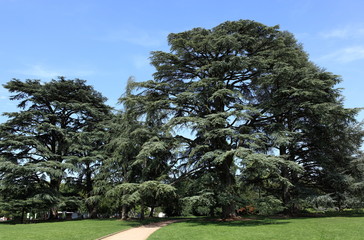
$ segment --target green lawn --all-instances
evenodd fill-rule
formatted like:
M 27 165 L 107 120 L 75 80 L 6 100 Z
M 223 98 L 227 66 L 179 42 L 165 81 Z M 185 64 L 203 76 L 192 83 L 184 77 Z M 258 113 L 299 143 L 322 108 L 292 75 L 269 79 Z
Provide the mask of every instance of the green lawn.
M 236 240 L 240 239 L 245 240 L 332 240 L 343 240 L 364 239 L 364 217 L 325 217 L 320 218 L 306 218 L 284 219 L 269 219 L 227 222 L 220 222 L 204 220 L 192 220 L 185 222 L 175 223 L 161 229 L 154 233 L 148 240 Z
M 42 223 L 20 224 L 13 225 L 4 223 L 0 223 L 0 240 L 10 239 L 11 240 L 94 240 L 98 238 L 109 234 L 140 225 L 143 223 L 148 223 L 154 220 L 146 220 L 142 222 L 138 221 L 123 221 L 112 219 L 108 219 L 104 220 L 84 220 L 72 221 L 56 222 Z
M 175 223 L 161 229 L 154 233 L 148 240 L 210 240 L 236 240 L 240 239 L 249 240 L 319 240 L 337 240 L 364 239 L 364 216 L 358 217 L 333 217 L 311 218 L 273 219 L 249 220 L 244 221 L 222 222 L 214 221 L 203 219 L 192 219 L 185 222 Z M 15 225 L 0 223 L 0 240 L 6 239 L 19 240 L 93 240 L 105 235 L 150 222 L 156 219 L 142 221 L 122 221 L 109 219 L 107 220 L 88 220 L 57 222 L 28 224 L 19 224 Z

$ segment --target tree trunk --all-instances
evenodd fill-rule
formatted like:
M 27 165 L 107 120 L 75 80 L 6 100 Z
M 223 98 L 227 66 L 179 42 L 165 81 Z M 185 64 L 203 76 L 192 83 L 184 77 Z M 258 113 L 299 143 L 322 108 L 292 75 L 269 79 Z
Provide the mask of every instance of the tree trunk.
M 25 209 L 26 208 L 22 208 L 22 212 L 20 221 L 22 225 L 24 223 Z
M 149 216 L 150 217 L 152 218 L 154 215 L 154 211 L 155 207 L 153 206 L 152 206 L 150 211 Z
M 282 202 L 284 206 L 290 213 L 291 210 L 289 204 L 291 200 L 289 188 L 288 184 L 284 183 L 282 185 L 281 192 L 281 196 Z M 289 171 L 287 168 L 288 167 L 283 166 L 281 169 L 281 175 L 282 177 L 290 180 Z M 286 147 L 282 146 L 279 149 L 280 156 L 283 156 L 287 154 L 287 150 Z
M 232 202 L 232 203 L 225 205 L 222 206 L 222 217 L 223 219 L 232 218 L 236 217 L 235 207 L 235 203 Z
M 127 205 L 123 205 L 122 208 L 122 220 L 127 220 L 129 218 L 128 213 L 129 213 L 129 209 Z
M 95 219 L 99 217 L 97 215 L 97 211 L 96 207 L 92 207 L 91 211 L 90 209 L 89 212 L 89 216 L 91 219 Z
M 51 178 L 50 183 L 50 187 L 54 194 L 58 194 L 60 189 L 60 185 L 61 183 L 62 177 L 59 177 L 55 178 Z M 57 215 L 58 210 L 56 206 L 53 206 L 49 211 L 49 219 L 57 219 L 58 217 L 58 213 Z
M 140 219 L 143 220 L 145 219 L 145 209 L 144 205 L 141 205 L 141 208 Z
M 337 205 L 339 211 L 341 212 L 343 209 L 343 198 L 339 195 L 341 195 L 339 192 L 338 196 Z
M 49 218 L 48 218 L 49 220 L 58 219 L 58 209 L 56 208 L 51 208 L 49 211 Z
M 224 190 L 225 197 L 227 198 L 222 205 L 222 218 L 224 219 L 229 218 L 236 217 L 235 204 L 234 198 L 232 198 L 236 195 L 235 190 L 235 179 L 233 175 L 231 174 L 230 170 L 233 160 L 233 155 L 231 154 L 231 155 L 226 157 L 225 161 L 221 164 L 217 166 L 218 173 L 219 173 L 222 186 Z
M 93 188 L 92 171 L 89 165 L 90 164 L 87 164 L 85 172 L 86 181 L 85 185 L 86 183 L 86 192 L 88 197 L 90 196 L 93 189 Z
M 287 184 L 283 183 L 282 186 L 282 201 L 284 205 L 284 206 L 288 207 L 289 201 L 290 203 L 289 186 Z M 288 172 L 286 168 L 287 167 L 284 167 L 281 169 L 282 173 L 282 177 L 286 178 L 290 177 L 288 176 Z
M 97 207 L 95 203 L 92 203 L 86 202 L 86 206 L 89 216 L 89 218 L 94 219 L 98 218 L 97 217 Z
M 215 206 L 211 206 L 209 210 L 210 210 L 209 213 L 210 216 L 213 217 L 215 216 Z
M 86 206 L 89 216 L 91 219 L 95 219 L 98 218 L 97 215 L 97 207 L 95 203 L 87 203 L 86 201 Z

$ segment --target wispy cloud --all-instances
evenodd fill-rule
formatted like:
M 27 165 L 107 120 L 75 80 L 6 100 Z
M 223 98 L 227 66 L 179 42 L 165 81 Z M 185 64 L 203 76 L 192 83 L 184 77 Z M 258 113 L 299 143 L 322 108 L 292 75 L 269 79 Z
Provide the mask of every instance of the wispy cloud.
M 360 60 L 364 60 L 364 46 L 355 46 L 351 47 L 348 47 L 340 49 L 339 50 L 321 57 L 320 56 L 320 60 L 325 60 L 334 61 L 342 63 L 347 63 Z
M 72 69 L 54 69 L 41 64 L 38 64 L 34 65 L 30 65 L 25 68 L 21 70 L 16 70 L 15 72 L 19 74 L 25 75 L 30 77 L 50 79 L 51 78 L 55 78 L 58 76 L 68 76 L 81 77 L 85 77 L 94 74 L 94 70 L 86 70 L 82 69 L 78 70 Z
M 132 59 L 133 65 L 134 65 L 136 69 L 142 69 L 148 67 L 150 67 L 150 61 L 148 56 L 140 55 L 135 55 L 131 57 L 133 58 Z
M 327 39 L 344 39 L 359 38 L 363 38 L 364 36 L 364 26 L 357 26 L 349 25 L 351 26 L 346 26 L 333 29 L 328 31 L 324 31 L 320 33 L 320 36 Z
M 52 70 L 41 65 L 32 65 L 25 69 L 17 71 L 19 73 L 24 75 L 28 75 L 33 77 L 46 78 L 54 78 L 61 75 L 60 72 Z
M 103 41 L 114 42 L 125 42 L 137 45 L 144 47 L 155 47 L 160 46 L 166 42 L 166 37 L 169 33 L 162 31 L 152 31 L 142 30 L 134 28 L 122 28 L 124 29 L 111 30 L 101 37 L 99 39 Z

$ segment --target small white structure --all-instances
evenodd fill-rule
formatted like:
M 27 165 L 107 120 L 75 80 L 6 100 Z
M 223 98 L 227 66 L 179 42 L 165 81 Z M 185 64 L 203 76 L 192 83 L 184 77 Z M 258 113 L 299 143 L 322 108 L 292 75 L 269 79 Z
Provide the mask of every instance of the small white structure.
M 166 214 L 162 212 L 159 212 L 158 215 L 159 218 L 165 218 L 166 216 Z

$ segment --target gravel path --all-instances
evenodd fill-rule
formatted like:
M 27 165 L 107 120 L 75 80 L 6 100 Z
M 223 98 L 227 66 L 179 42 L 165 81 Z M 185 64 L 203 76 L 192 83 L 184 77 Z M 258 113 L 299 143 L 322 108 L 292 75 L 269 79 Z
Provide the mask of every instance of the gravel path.
M 181 220 L 169 220 L 167 221 L 166 221 L 145 225 L 138 227 L 130 229 L 114 234 L 104 237 L 97 239 L 100 240 L 145 240 L 154 232 L 163 227 L 167 225 Z

